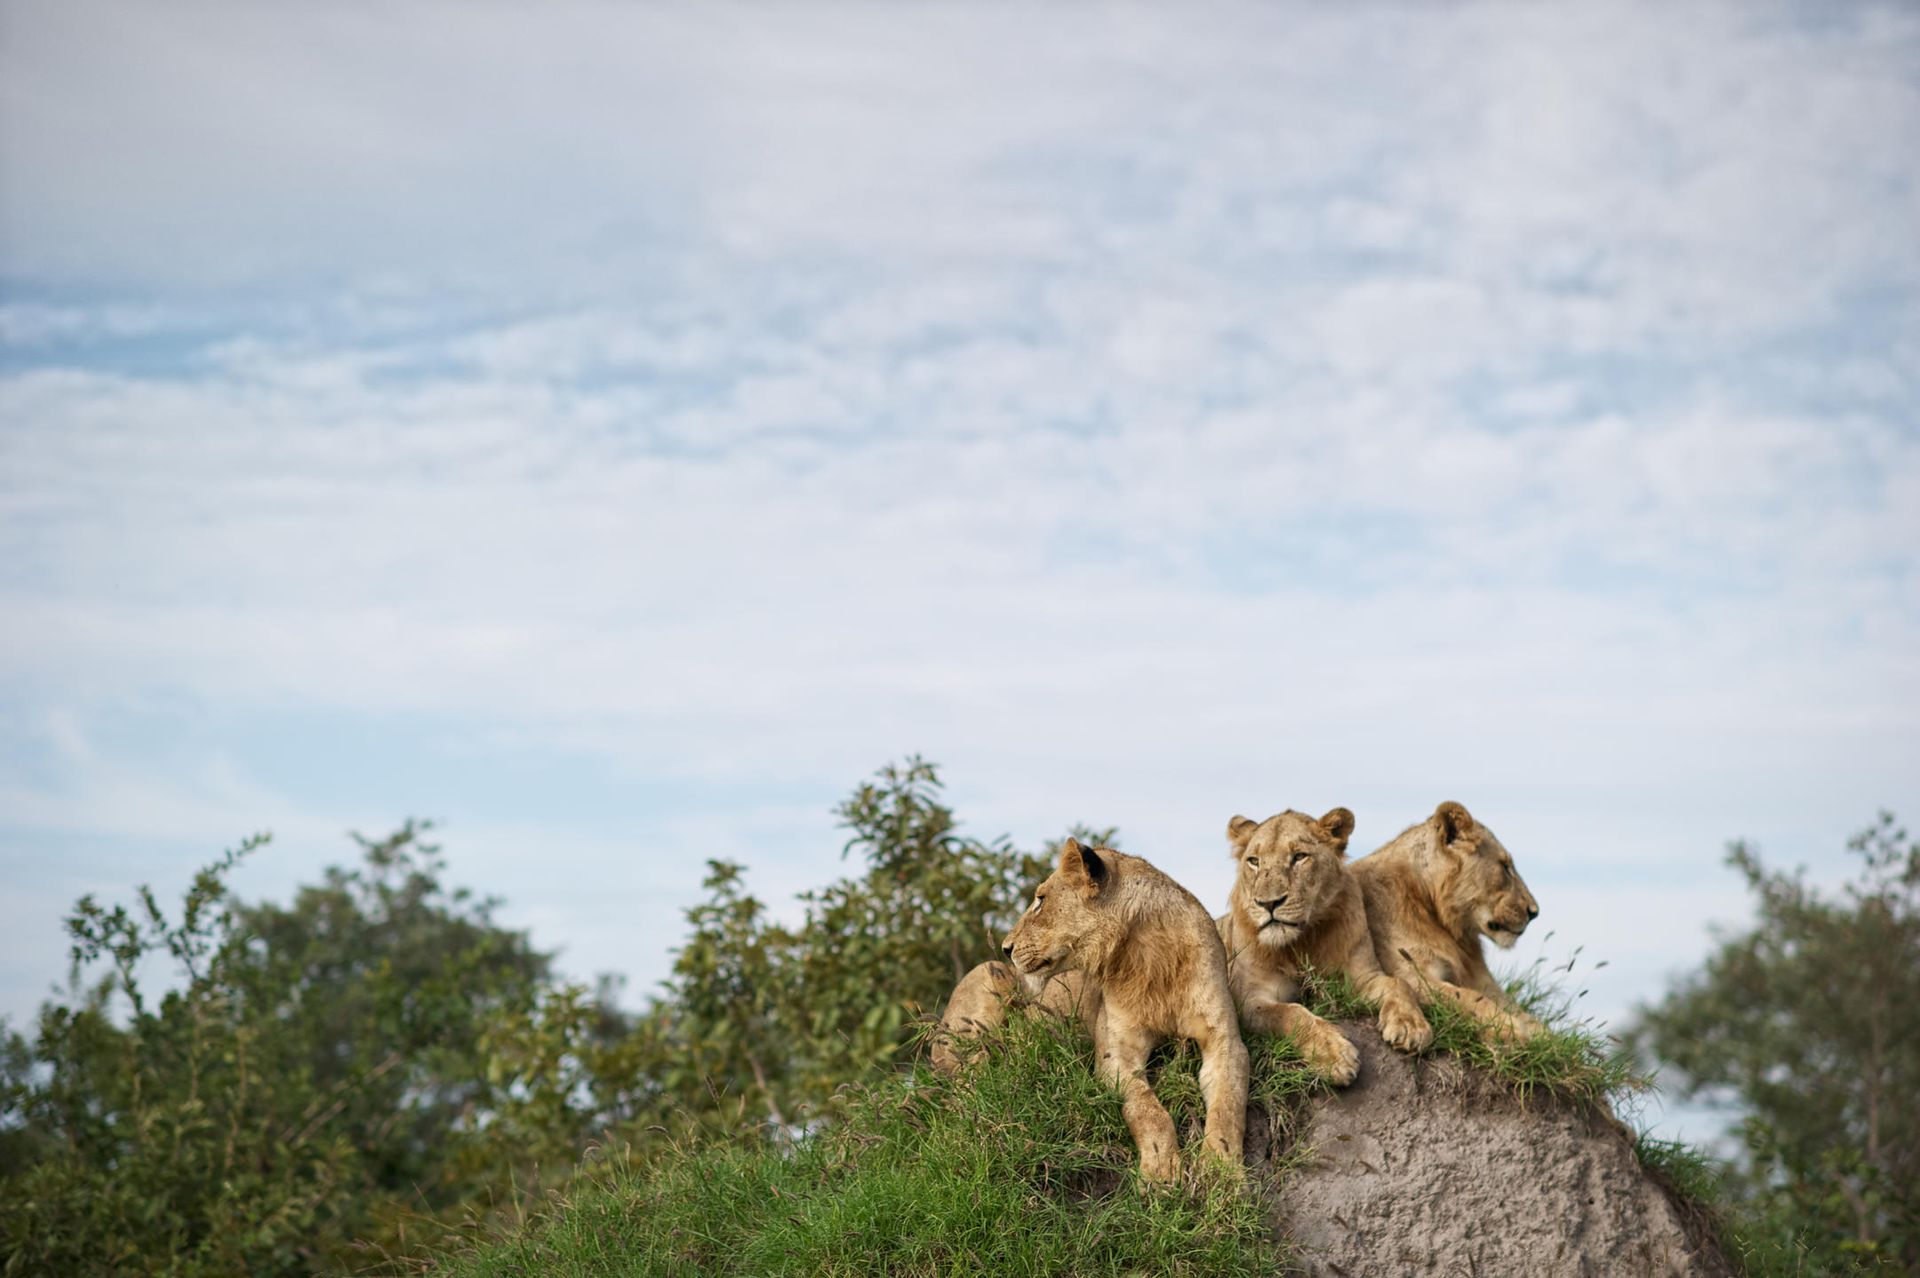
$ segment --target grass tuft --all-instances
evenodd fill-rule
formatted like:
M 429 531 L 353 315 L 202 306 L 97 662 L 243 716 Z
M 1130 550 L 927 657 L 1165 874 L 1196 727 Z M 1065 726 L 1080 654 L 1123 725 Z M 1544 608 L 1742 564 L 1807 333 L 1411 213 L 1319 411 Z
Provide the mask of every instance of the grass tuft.
M 1514 1043 L 1487 1032 L 1481 1022 L 1449 1003 L 1430 1004 L 1424 1008 L 1434 1029 L 1433 1051 L 1448 1052 L 1480 1068 L 1509 1085 L 1523 1101 L 1542 1090 L 1584 1102 L 1613 1105 L 1651 1086 L 1621 1047 L 1584 1022 L 1571 1022 L 1557 1014 L 1537 987 L 1522 986 L 1514 991 L 1518 1003 L 1546 1025 L 1545 1031 Z
M 1643 1132 L 1636 1135 L 1634 1150 L 1640 1163 L 1689 1203 L 1708 1209 L 1716 1207 L 1721 1201 L 1721 1170 L 1710 1156 L 1684 1142 L 1662 1139 Z

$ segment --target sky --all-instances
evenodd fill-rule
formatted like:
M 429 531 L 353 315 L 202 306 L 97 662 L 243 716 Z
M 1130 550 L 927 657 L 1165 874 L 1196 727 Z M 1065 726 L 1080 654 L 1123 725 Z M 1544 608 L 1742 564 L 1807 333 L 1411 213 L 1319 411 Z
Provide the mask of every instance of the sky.
M 1749 916 L 1723 849 L 1737 837 L 1827 883 L 1846 874 L 1845 839 L 1882 809 L 1920 810 L 1920 12 L 1871 4 L 1303 5 L 170 5 L 2 0 L 0 30 L 0 1013 L 23 1023 L 66 973 L 62 913 L 78 895 L 168 891 L 253 830 L 276 838 L 234 881 L 242 896 L 280 897 L 410 815 L 437 820 L 453 879 L 488 893 L 574 976 L 621 972 L 636 1001 L 658 987 L 709 857 L 733 858 L 786 918 L 795 893 L 848 871 L 832 806 L 880 765 L 916 752 L 938 762 L 966 832 L 1035 846 L 1085 821 L 1224 904 L 1229 816 L 1350 806 L 1363 852 L 1455 798 L 1511 849 L 1544 911 L 1511 962 L 1572 963 L 1587 1013 L 1614 1025 Z

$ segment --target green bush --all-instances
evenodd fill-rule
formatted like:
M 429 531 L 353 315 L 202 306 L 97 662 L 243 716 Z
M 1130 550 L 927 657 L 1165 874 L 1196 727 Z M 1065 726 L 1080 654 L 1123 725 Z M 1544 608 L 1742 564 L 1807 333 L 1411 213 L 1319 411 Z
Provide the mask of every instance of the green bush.
M 504 1008 L 529 1001 L 546 980 L 547 958 L 490 920 L 492 904 L 440 886 L 437 853 L 411 824 L 382 843 L 364 843 L 361 867 L 333 871 L 286 907 L 235 903 L 226 877 L 267 839 L 251 838 L 198 875 L 174 918 L 143 888 L 133 909 L 82 899 L 68 921 L 76 974 L 106 969 L 78 1002 L 44 1007 L 33 1040 L 9 1031 L 0 1086 L 0 1125 L 8 1131 L 0 1219 L 8 1274 L 303 1274 L 365 1261 L 356 1239 L 380 1244 L 401 1217 L 443 1210 L 478 1190 L 447 1157 L 488 1088 L 479 1048 L 484 1027 Z M 172 982 L 156 999 L 141 976 L 149 961 L 170 962 Z
M 1740 1214 L 1755 1271 L 1769 1273 L 1920 1273 L 1920 851 L 1888 813 L 1847 844 L 1859 861 L 1858 875 L 1835 894 L 1821 893 L 1796 874 L 1771 870 L 1747 844 L 1734 844 L 1728 858 L 1755 896 L 1757 920 L 1753 928 L 1723 937 L 1700 971 L 1681 980 L 1662 1002 L 1643 1010 L 1630 1036 L 1680 1095 L 1733 1105 L 1742 1149 L 1720 1176 L 1727 1200 Z

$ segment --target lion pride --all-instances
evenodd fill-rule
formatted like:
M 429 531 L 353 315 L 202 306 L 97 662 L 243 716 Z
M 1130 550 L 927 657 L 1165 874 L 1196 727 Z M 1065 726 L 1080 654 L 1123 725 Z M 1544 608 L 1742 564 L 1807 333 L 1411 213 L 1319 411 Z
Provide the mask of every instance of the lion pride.
M 1480 938 L 1483 934 L 1502 948 L 1511 948 L 1540 910 L 1499 839 L 1457 802 L 1442 802 L 1432 815 L 1351 866 L 1363 892 L 1376 951 L 1387 971 L 1458 1006 L 1507 1038 L 1526 1038 L 1542 1029 L 1540 1022 L 1513 1004 L 1486 964 Z
M 1123 1091 L 1123 1115 L 1140 1151 L 1142 1177 L 1162 1182 L 1178 1176 L 1181 1155 L 1174 1123 L 1145 1077 L 1149 1055 L 1158 1044 L 1172 1038 L 1193 1039 L 1201 1052 L 1200 1084 L 1206 1105 L 1205 1144 L 1236 1173 L 1241 1167 L 1249 1067 L 1229 988 L 1225 954 L 1207 911 L 1193 895 L 1144 859 L 1067 839 L 1054 872 L 1037 888 L 1034 900 L 1008 936 L 1003 951 L 1019 976 L 1033 980 L 1073 971 L 1082 973 L 1084 1015 L 1087 991 L 1099 991 L 1091 1023 L 1098 1070 Z
M 1336 808 L 1317 819 L 1291 809 L 1258 823 L 1240 815 L 1229 821 L 1228 835 L 1237 866 L 1228 911 L 1216 920 L 1229 957 L 1230 982 L 1243 1025 L 1259 1032 L 1287 1034 L 1297 1043 L 1308 1062 L 1339 1086 L 1352 1082 L 1358 1071 L 1359 1053 L 1339 1028 L 1297 1002 L 1303 969 L 1345 972 L 1362 996 L 1377 1001 L 1383 1038 L 1398 1049 L 1417 1052 L 1428 1045 L 1433 1033 L 1410 989 L 1399 979 L 1382 970 L 1368 929 L 1367 908 L 1344 856 L 1355 819 L 1349 809 Z

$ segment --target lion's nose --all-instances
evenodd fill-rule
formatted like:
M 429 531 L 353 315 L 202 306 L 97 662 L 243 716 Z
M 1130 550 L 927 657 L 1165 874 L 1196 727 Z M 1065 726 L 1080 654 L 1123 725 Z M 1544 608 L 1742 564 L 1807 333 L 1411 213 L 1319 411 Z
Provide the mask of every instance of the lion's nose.
M 1013 951 L 1012 944 L 1005 944 L 1001 947 L 1002 951 L 1003 957 L 1011 962 Z
M 1282 896 L 1271 900 L 1257 902 L 1270 914 L 1286 903 L 1288 896 L 1283 894 Z
M 1539 911 L 1538 907 L 1529 907 L 1527 911 L 1527 917 L 1530 922 L 1538 917 Z

